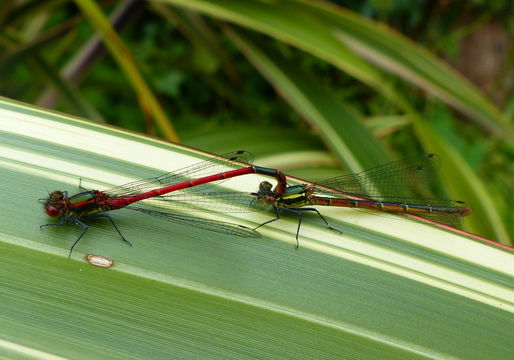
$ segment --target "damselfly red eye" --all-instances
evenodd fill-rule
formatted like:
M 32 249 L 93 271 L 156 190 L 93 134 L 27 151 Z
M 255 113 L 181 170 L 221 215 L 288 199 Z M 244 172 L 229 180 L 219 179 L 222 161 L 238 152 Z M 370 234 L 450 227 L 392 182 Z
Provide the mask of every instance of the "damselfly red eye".
M 49 205 L 45 207 L 45 211 L 48 216 L 53 217 L 57 217 L 59 215 L 60 211 L 56 207 Z

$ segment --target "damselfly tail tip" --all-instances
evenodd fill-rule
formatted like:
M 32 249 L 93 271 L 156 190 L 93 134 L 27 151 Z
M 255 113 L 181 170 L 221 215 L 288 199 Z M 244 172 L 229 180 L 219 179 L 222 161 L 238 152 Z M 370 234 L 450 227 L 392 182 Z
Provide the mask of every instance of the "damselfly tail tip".
M 470 207 L 466 207 L 463 209 L 462 216 L 466 216 L 472 213 L 472 208 Z
M 463 201 L 459 200 L 455 200 L 455 204 L 456 204 L 459 206 L 460 210 L 460 215 L 462 216 L 466 216 L 472 213 L 472 208 L 468 206 L 465 205 L 467 204 Z

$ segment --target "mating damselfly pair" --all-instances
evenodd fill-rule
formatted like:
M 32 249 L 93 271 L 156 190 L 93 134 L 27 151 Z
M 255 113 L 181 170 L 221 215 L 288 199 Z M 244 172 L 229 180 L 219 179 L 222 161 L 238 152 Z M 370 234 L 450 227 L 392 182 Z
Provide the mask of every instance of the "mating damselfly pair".
M 432 170 L 438 167 L 438 157 L 432 153 L 383 165 L 358 173 L 351 173 L 317 183 L 288 185 L 286 176 L 279 170 L 251 165 L 254 156 L 245 151 L 237 151 L 222 155 L 176 171 L 119 186 L 109 190 L 87 190 L 70 196 L 67 191 L 54 190 L 43 200 L 45 213 L 50 217 L 59 218 L 59 222 L 40 226 L 61 226 L 70 223 L 78 226 L 83 230 L 70 247 L 69 255 L 88 229 L 86 220 L 96 218 L 107 218 L 124 241 L 130 244 L 107 212 L 124 208 L 155 216 L 165 220 L 225 234 L 243 237 L 261 237 L 256 229 L 279 219 L 282 212 L 297 215 L 296 245 L 297 249 L 303 212 L 315 212 L 329 228 L 337 232 L 314 206 L 324 206 L 347 207 L 406 215 L 436 223 L 455 225 L 460 222 L 461 217 L 469 214 L 472 210 L 461 201 L 418 197 L 412 197 L 412 189 L 426 187 Z M 235 211 L 242 208 L 251 210 L 270 209 L 274 212 L 275 217 L 253 228 L 241 225 L 186 215 L 177 211 L 191 211 L 189 205 L 194 204 L 204 211 Z M 248 174 L 256 174 L 274 178 L 277 183 L 274 188 L 269 181 L 262 181 L 256 192 L 206 192 L 205 188 L 220 181 Z M 144 203 L 148 199 L 158 202 L 158 208 Z M 226 204 L 235 203 L 235 208 Z

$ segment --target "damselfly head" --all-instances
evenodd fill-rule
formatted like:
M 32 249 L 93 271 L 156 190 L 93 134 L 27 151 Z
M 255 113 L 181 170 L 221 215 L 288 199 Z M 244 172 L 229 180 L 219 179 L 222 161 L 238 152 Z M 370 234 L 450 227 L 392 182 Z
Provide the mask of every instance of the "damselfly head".
M 45 202 L 44 207 L 46 214 L 51 217 L 58 217 L 64 205 L 64 193 L 61 191 L 57 190 L 51 192 Z
M 271 205 L 276 203 L 277 201 L 277 195 L 272 191 L 273 185 L 267 181 L 264 181 L 259 184 L 259 189 L 257 193 L 252 193 L 252 195 L 256 196 L 257 200 L 262 204 L 266 204 Z
M 259 185 L 259 193 L 264 193 L 273 191 L 272 190 L 272 184 L 270 182 L 266 181 L 262 181 Z

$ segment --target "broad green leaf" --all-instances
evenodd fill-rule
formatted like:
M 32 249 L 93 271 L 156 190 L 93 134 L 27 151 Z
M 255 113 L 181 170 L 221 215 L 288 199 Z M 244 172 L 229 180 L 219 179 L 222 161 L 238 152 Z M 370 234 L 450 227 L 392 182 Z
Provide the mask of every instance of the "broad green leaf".
M 304 214 L 298 252 L 293 245 L 298 219 L 284 214 L 281 220 L 259 229 L 262 239 L 236 238 L 161 221 L 122 209 L 111 214 L 133 247 L 123 243 L 108 222 L 89 221 L 90 229 L 69 260 L 66 251 L 80 230 L 72 226 L 38 229 L 49 221 L 37 200 L 55 188 L 76 191 L 79 177 L 86 188 L 104 188 L 183 167 L 211 156 L 179 146 L 0 99 L 0 181 L 3 209 L 0 215 L 0 355 L 11 358 L 136 359 L 203 358 L 330 359 L 353 358 L 385 359 L 426 358 L 507 359 L 512 352 L 511 335 L 514 329 L 514 293 L 511 251 L 393 216 L 380 216 L 348 209 L 320 208 L 331 224 L 343 232 L 342 236 L 326 228 L 318 217 Z M 230 214 L 207 212 L 202 216 L 254 226 L 273 217 L 264 212 Z M 261 180 L 252 175 L 220 183 L 220 189 L 248 191 Z M 94 268 L 83 260 L 87 252 L 114 258 L 114 267 L 107 269 Z

